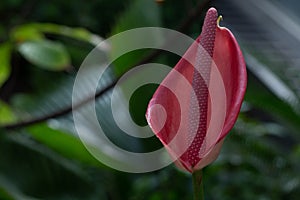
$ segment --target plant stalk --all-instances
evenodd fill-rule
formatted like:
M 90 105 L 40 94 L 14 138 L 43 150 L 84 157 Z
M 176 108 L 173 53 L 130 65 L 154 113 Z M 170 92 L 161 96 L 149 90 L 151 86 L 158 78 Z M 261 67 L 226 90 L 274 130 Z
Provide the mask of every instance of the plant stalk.
M 203 175 L 202 170 L 197 170 L 192 173 L 193 186 L 194 200 L 204 200 L 204 196 L 203 183 L 203 179 L 202 181 Z

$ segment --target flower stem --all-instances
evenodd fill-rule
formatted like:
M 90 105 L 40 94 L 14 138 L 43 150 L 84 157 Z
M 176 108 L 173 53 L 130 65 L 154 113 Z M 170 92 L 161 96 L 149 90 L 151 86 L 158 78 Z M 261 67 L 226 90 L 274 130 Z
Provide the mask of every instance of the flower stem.
M 194 196 L 194 200 L 204 200 L 203 182 L 202 179 L 202 170 L 197 170 L 192 173 L 193 185 Z

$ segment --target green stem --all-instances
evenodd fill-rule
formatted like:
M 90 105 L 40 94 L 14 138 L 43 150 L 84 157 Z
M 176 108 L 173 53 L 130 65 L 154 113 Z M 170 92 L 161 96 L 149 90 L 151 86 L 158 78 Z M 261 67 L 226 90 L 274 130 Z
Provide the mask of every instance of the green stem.
M 192 174 L 193 183 L 194 199 L 195 200 L 204 200 L 203 182 L 202 179 L 202 170 L 197 170 L 199 171 L 194 171 Z

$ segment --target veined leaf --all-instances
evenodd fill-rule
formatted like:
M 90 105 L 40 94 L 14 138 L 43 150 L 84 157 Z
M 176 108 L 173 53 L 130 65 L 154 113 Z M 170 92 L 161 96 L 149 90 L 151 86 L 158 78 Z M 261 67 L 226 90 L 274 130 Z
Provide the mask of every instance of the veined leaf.
M 45 69 L 55 71 L 63 70 L 70 66 L 70 58 L 68 53 L 64 46 L 60 43 L 47 40 L 42 40 L 40 41 L 28 41 L 23 43 L 19 45 L 18 49 L 21 54 L 30 62 L 33 64 Z

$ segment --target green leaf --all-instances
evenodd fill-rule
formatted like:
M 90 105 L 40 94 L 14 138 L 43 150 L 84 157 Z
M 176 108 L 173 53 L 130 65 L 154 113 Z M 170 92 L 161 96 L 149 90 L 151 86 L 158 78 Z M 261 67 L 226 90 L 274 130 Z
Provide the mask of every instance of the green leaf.
M 16 118 L 11 109 L 9 106 L 0 100 L 0 125 L 5 124 L 11 123 L 16 121 Z
M 99 167 L 104 167 L 101 163 L 94 158 L 87 150 L 86 148 L 80 140 L 80 139 L 72 135 L 59 130 L 56 130 L 49 127 L 44 124 L 40 125 L 36 125 L 29 128 L 28 129 L 29 134 L 36 140 L 46 145 L 50 148 L 67 158 L 74 160 L 77 160 L 85 164 L 86 164 Z
M 111 34 L 112 35 L 122 32 L 130 29 L 142 27 L 157 27 L 161 25 L 160 11 L 157 4 L 152 0 L 135 0 L 130 6 L 125 13 L 118 18 L 119 20 L 113 28 Z M 126 71 L 135 64 L 137 64 L 142 58 L 150 52 L 145 50 L 141 51 L 134 51 L 126 54 L 126 55 L 119 58 L 114 62 L 116 75 L 119 75 Z M 122 41 L 112 41 L 111 47 L 111 57 L 116 57 L 113 55 L 118 55 L 118 50 L 126 47 L 126 43 L 131 41 Z
M 67 159 L 61 156 L 50 149 L 38 143 L 28 136 L 25 131 L 19 131 L 17 132 L 8 132 L 0 134 L 0 187 L 4 188 L 7 192 L 14 194 L 14 195 L 15 199 L 31 199 L 29 198 L 17 197 L 15 194 L 37 197 L 43 199 L 53 197 L 50 199 L 65 199 L 61 197 L 67 196 L 73 199 L 87 199 L 85 197 L 90 196 L 94 190 L 94 187 L 88 175 L 78 163 Z M 101 186 L 96 189 L 101 190 Z
M 96 46 L 97 45 L 104 39 L 97 35 L 92 33 L 85 29 L 80 27 L 76 28 L 61 25 L 48 23 L 30 23 L 28 24 L 22 25 L 14 29 L 11 34 L 11 38 L 16 41 L 20 42 L 36 40 L 40 40 L 44 38 L 44 33 L 48 33 L 66 36 L 71 38 L 90 43 Z
M 118 18 L 119 20 L 113 28 L 112 30 L 113 30 L 111 34 L 112 35 L 119 33 L 126 30 L 140 27 L 155 26 L 159 26 L 161 25 L 160 12 L 158 5 L 155 1 L 151 0 L 135 0 L 125 12 Z
M 9 192 L 4 189 L 5 188 L 0 188 L 0 199 L 13 200 L 14 200 L 13 196 L 12 195 L 8 193 Z
M 32 198 L 26 195 L 25 195 L 8 180 L 1 173 L 0 176 L 0 199 L 11 200 L 16 200 L 20 199 L 27 200 L 37 200 L 36 198 Z
M 40 40 L 44 38 L 43 34 L 38 30 L 34 27 L 29 24 L 25 24 L 17 27 L 12 30 L 10 34 L 11 39 L 17 42 L 22 42 L 30 40 L 33 41 Z
M 96 46 L 101 42 L 104 41 L 102 40 L 104 39 L 97 35 L 92 33 L 85 29 L 80 27 L 76 28 L 69 27 L 61 25 L 47 23 L 41 24 L 36 23 L 38 24 L 32 24 L 33 27 L 40 31 L 44 33 L 49 33 L 61 35 L 65 36 L 82 41 L 88 42 Z
M 300 138 L 298 132 L 300 125 L 299 123 L 300 119 L 299 113 L 296 112 L 290 104 L 280 99 L 269 90 L 263 84 L 256 80 L 253 76 L 249 75 L 249 79 L 248 83 L 247 90 L 245 97 L 245 101 L 250 103 L 252 105 L 268 113 L 274 117 L 280 122 L 285 124 L 292 132 L 296 138 L 300 141 Z
M 18 48 L 19 52 L 30 62 L 33 64 L 45 69 L 55 71 L 63 70 L 69 67 L 70 65 L 70 58 L 68 53 L 64 46 L 60 43 L 52 41 L 46 40 L 42 40 L 40 41 L 31 41 L 25 42 L 19 45 Z
M 11 68 L 10 63 L 12 47 L 11 43 L 10 43 L 7 42 L 0 45 L 0 87 L 7 79 L 9 77 Z

